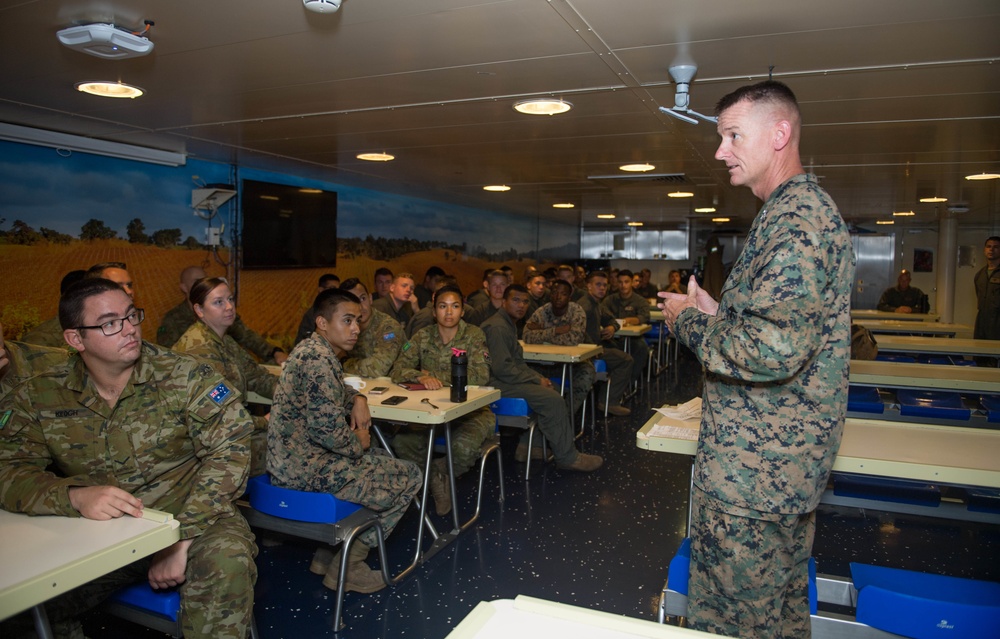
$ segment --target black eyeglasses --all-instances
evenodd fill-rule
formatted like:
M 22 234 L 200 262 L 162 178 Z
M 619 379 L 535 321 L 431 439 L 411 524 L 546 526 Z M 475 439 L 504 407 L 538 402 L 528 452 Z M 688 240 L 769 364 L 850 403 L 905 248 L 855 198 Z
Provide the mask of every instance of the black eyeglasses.
M 109 320 L 100 325 L 88 326 L 80 326 L 74 327 L 75 330 L 86 329 L 100 329 L 105 336 L 112 336 L 118 334 L 123 330 L 125 319 L 132 325 L 136 326 L 142 323 L 144 319 L 144 309 L 135 309 L 129 314 L 123 318 L 118 318 Z

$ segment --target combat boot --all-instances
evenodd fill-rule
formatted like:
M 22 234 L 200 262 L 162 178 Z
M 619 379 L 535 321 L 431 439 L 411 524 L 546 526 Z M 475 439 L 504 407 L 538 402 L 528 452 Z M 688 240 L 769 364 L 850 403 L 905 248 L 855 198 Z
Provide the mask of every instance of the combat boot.
M 350 550 L 344 586 L 345 591 L 351 591 L 365 593 L 372 593 L 383 589 L 386 585 L 380 571 L 373 570 L 364 562 L 371 548 L 356 539 L 352 545 Z M 339 576 L 339 561 L 331 563 L 322 584 L 332 590 L 336 590 Z
M 316 549 L 309 568 L 310 572 L 319 575 L 326 575 L 332 564 L 339 566 L 341 555 L 339 549 L 335 554 L 329 547 L 323 546 Z
M 449 478 L 447 472 L 444 468 L 444 463 L 438 463 L 443 460 L 438 459 L 433 462 L 432 471 L 429 488 L 435 503 L 435 511 L 437 515 L 442 516 L 446 515 L 451 512 L 451 488 Z

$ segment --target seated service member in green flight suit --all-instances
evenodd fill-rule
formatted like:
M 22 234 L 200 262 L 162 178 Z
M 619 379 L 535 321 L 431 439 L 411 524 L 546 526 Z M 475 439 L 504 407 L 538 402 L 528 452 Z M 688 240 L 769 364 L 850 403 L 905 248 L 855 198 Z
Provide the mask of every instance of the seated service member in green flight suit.
M 342 364 L 345 373 L 370 378 L 387 376 L 405 340 L 404 331 L 398 322 L 384 313 L 374 308 L 366 287 L 359 279 L 352 278 L 344 281 L 340 288 L 354 294 L 360 301 L 361 313 L 357 321 L 361 331 L 356 344 L 350 351 L 343 354 Z
M 249 390 L 269 399 L 273 398 L 278 377 L 256 362 L 251 355 L 228 334 L 228 329 L 234 324 L 236 314 L 234 297 L 226 279 L 217 277 L 198 280 L 191 288 L 188 299 L 198 319 L 181 337 L 172 349 L 188 353 L 208 362 L 238 390 L 245 401 Z M 253 416 L 254 432 L 251 441 L 251 461 L 250 476 L 266 473 L 267 416 Z
M 617 274 L 618 291 L 607 295 L 604 299 L 604 305 L 615 320 L 623 320 L 625 326 L 636 326 L 650 323 L 650 306 L 647 300 L 633 291 L 634 275 L 630 270 L 624 269 Z M 649 356 L 649 348 L 643 337 L 625 337 L 628 343 L 630 353 L 634 361 L 633 368 L 633 379 L 639 378 L 646 369 Z
M 330 493 L 339 499 L 360 504 L 378 514 L 387 538 L 422 485 L 422 474 L 416 465 L 372 450 L 369 430 L 371 419 L 366 397 L 345 384 L 339 357 L 353 349 L 360 333 L 361 302 L 355 295 L 342 289 L 327 289 L 315 299 L 316 331 L 294 348 L 285 364 L 275 394 L 268 434 L 268 469 L 275 485 L 298 490 Z M 377 544 L 375 529 L 368 529 L 352 544 L 345 582 L 346 591 L 374 592 L 385 587 L 381 572 L 370 570 L 365 561 L 371 547 Z M 336 589 L 341 558 L 324 547 L 316 551 L 310 570 L 325 575 L 323 586 Z
M 256 576 L 254 537 L 233 502 L 246 489 L 252 421 L 239 400 L 241 394 L 209 365 L 187 355 L 160 348 L 140 339 L 144 314 L 117 283 L 99 277 L 75 283 L 60 299 L 59 316 L 67 343 L 77 351 L 66 364 L 19 384 L 0 405 L 0 507 L 13 512 L 106 520 L 124 516 L 141 517 L 144 507 L 170 512 L 180 523 L 180 542 L 45 603 L 56 637 L 83 637 L 76 616 L 100 603 L 119 587 L 146 579 L 155 590 L 180 586 L 182 624 L 185 637 L 245 639 L 251 617 Z
M 445 286 L 434 293 L 433 304 L 436 324 L 421 329 L 403 347 L 391 371 L 393 382 L 419 382 L 432 391 L 449 385 L 451 374 L 451 359 L 454 349 L 465 351 L 468 357 L 467 380 L 468 385 L 484 385 L 488 383 L 490 372 L 485 337 L 481 329 L 462 320 L 463 298 L 461 290 L 455 286 Z M 482 444 L 493 435 L 497 419 L 487 406 L 454 421 L 451 428 L 452 456 L 454 472 L 457 477 L 473 467 L 479 457 Z M 422 465 L 426 461 L 427 447 L 427 429 L 405 429 L 395 436 L 393 447 L 400 458 L 410 460 Z M 446 515 L 451 509 L 451 498 L 445 458 L 439 458 L 433 462 L 430 486 L 438 515 Z

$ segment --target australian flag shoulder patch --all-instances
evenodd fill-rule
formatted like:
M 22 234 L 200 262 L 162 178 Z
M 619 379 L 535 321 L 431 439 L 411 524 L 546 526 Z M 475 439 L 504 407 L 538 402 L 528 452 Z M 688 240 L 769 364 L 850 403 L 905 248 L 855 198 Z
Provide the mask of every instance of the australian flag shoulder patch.
M 383 341 L 387 341 L 391 340 L 395 338 L 395 333 L 393 332 L 388 332 L 383 335 Z
M 209 398 L 220 406 L 232 392 L 230 388 L 224 383 L 219 383 L 209 394 Z

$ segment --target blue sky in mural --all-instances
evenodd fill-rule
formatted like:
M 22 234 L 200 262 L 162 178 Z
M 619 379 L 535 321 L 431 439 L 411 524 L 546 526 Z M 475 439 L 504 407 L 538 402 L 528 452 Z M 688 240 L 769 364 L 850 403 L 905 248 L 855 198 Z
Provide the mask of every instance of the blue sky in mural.
M 193 175 L 203 183 L 233 183 L 234 177 L 230 166 L 195 160 L 182 167 L 167 167 L 87 154 L 60 152 L 49 148 L 0 142 L 0 217 L 7 220 L 1 228 L 6 231 L 14 220 L 21 219 L 36 229 L 42 226 L 77 237 L 84 222 L 94 217 L 124 236 L 127 223 L 138 216 L 144 223 L 146 234 L 162 228 L 180 228 L 184 238 L 190 235 L 202 242 L 207 222 L 195 217 L 190 208 L 191 189 L 195 187 Z M 347 237 L 377 236 L 442 241 L 455 244 L 482 245 L 490 252 L 512 248 L 525 252 L 579 242 L 575 219 L 565 226 L 545 224 L 545 233 L 539 234 L 536 219 L 474 209 L 262 171 L 242 168 L 239 177 L 336 191 L 338 195 L 338 236 Z M 221 210 L 227 221 L 237 206 L 233 200 Z

